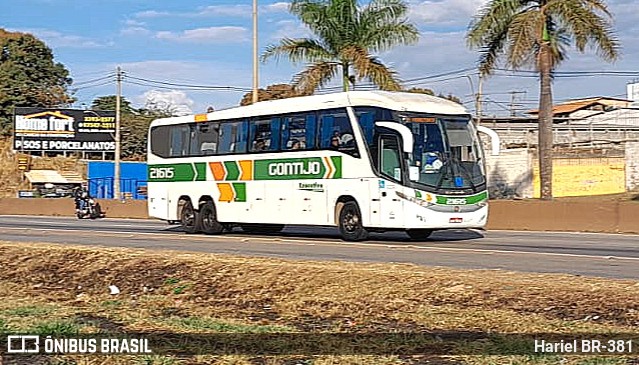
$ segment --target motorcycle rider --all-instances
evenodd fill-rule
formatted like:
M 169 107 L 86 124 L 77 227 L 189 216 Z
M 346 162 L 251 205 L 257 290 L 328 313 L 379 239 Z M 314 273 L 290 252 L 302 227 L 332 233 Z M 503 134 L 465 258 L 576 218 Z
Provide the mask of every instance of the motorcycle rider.
M 74 188 L 73 192 L 73 196 L 75 201 L 76 211 L 83 211 L 88 203 L 90 196 L 87 188 L 83 185 L 82 185 L 75 188 Z

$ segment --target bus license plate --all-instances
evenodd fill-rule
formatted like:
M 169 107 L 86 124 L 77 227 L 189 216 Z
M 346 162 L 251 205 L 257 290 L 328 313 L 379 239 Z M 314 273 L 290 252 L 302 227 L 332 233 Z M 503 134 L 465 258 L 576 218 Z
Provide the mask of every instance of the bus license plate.
M 463 222 L 463 218 L 459 218 L 455 217 L 449 219 L 449 223 L 461 223 Z

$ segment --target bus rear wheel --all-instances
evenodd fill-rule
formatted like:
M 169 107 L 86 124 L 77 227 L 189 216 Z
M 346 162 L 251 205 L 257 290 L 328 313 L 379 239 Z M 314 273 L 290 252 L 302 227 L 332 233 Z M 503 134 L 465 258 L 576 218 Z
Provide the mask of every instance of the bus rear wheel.
M 213 203 L 209 201 L 201 205 L 200 212 L 199 211 L 200 226 L 203 233 L 208 234 L 218 234 L 223 232 L 224 228 L 222 224 L 218 222 L 217 218 L 216 209 Z
M 339 213 L 339 230 L 343 239 L 347 241 L 360 241 L 368 238 L 368 232 L 363 225 L 362 216 L 357 203 L 350 201 L 344 204 Z
M 433 230 L 431 229 L 408 229 L 406 232 L 411 239 L 414 240 L 424 240 L 428 238 L 433 232 Z
M 198 212 L 194 209 L 192 204 L 189 200 L 183 203 L 182 208 L 180 212 L 180 223 L 184 232 L 190 234 L 199 233 L 199 217 Z
M 240 224 L 240 226 L 244 232 L 254 234 L 272 234 L 281 232 L 284 228 L 284 225 L 278 224 L 252 224 L 246 223 L 244 224 Z

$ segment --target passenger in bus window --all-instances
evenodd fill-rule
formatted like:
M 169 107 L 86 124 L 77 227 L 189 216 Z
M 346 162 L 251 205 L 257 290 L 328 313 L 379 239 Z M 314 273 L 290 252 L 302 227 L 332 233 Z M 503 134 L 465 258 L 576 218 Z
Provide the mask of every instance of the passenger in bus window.
M 293 150 L 297 150 L 302 149 L 302 146 L 300 141 L 298 140 L 293 140 L 291 145 L 291 149 Z
M 255 151 L 262 151 L 266 150 L 266 145 L 264 140 L 263 139 L 259 139 L 255 141 L 254 150 Z

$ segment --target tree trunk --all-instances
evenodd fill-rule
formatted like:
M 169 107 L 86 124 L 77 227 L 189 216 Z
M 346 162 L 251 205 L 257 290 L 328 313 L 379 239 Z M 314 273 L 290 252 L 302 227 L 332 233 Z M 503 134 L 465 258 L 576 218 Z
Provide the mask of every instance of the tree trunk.
M 349 68 L 350 66 L 348 62 L 343 62 L 342 64 L 343 78 L 343 91 L 347 92 L 348 90 L 349 92 L 349 82 L 350 84 L 349 75 Z
M 539 58 L 540 84 L 540 94 L 538 136 L 539 140 L 538 147 L 540 182 L 540 195 L 542 200 L 552 200 L 552 178 L 553 132 L 553 112 L 551 66 L 551 55 L 548 42 L 544 42 L 541 46 Z

